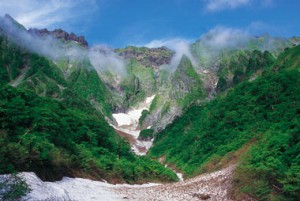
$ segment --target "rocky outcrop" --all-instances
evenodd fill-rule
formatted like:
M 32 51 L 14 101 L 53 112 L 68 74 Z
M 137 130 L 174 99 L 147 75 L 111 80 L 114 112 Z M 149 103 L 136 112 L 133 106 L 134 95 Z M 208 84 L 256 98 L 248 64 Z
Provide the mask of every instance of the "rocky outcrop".
M 39 29 L 33 28 L 35 29 L 29 29 L 28 32 L 32 34 L 35 34 L 39 36 L 45 36 L 50 35 L 56 38 L 65 40 L 66 41 L 74 41 L 80 44 L 85 47 L 89 46 L 88 45 L 88 43 L 83 36 L 77 36 L 77 35 L 73 33 L 69 33 L 61 29 L 56 29 L 52 31 L 50 31 L 47 29 Z
M 160 66 L 166 64 L 170 64 L 171 59 L 174 53 L 174 52 L 165 47 L 154 48 L 140 47 L 136 47 L 131 46 L 121 49 L 115 49 L 115 52 L 124 58 L 129 59 L 133 58 L 137 60 L 138 62 L 144 66 L 148 67 L 152 67 L 156 69 Z
M 200 100 L 204 93 L 203 90 L 203 85 L 199 75 L 195 70 L 191 62 L 187 56 L 183 55 L 179 64 L 179 65 L 174 73 L 174 74 L 171 81 L 171 88 L 169 96 L 170 96 L 170 99 L 174 99 L 184 108 L 188 106 L 189 104 L 194 103 L 199 100 Z
M 204 100 L 206 96 L 206 90 L 205 92 L 202 76 L 197 73 L 188 57 L 183 55 L 178 66 L 174 73 L 169 76 L 165 84 L 159 82 L 159 87 L 157 95 L 158 99 L 156 105 L 145 118 L 142 123 L 142 128 L 146 128 L 150 126 L 156 133 L 160 132 L 178 116 L 180 116 L 185 109 L 191 104 L 197 104 Z
M 182 108 L 175 103 L 173 102 L 170 104 L 171 103 L 166 100 L 163 100 L 166 101 L 162 103 L 161 106 L 147 116 L 143 122 L 142 128 L 146 128 L 150 126 L 151 126 L 151 129 L 153 129 L 155 133 L 161 132 L 163 129 L 175 119 L 182 114 Z M 166 109 L 164 109 L 169 103 L 170 105 L 168 111 L 163 111 Z M 167 98 L 165 99 L 169 99 L 168 95 Z

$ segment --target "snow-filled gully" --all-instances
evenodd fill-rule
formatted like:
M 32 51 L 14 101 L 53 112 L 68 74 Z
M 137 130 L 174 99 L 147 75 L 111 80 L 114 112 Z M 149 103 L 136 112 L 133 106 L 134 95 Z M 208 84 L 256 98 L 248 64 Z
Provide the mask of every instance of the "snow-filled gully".
M 156 95 L 152 95 L 154 96 L 147 97 L 143 102 L 139 103 L 136 107 L 132 108 L 126 113 L 117 113 L 113 114 L 113 116 L 117 122 L 118 125 L 114 127 L 118 134 L 122 137 L 126 137 L 129 141 L 135 154 L 140 155 L 145 155 L 153 143 L 153 139 L 148 141 L 142 140 L 138 140 L 138 138 L 140 131 L 138 127 L 139 122 L 139 118 L 141 117 L 143 109 L 144 110 L 149 110 L 150 107 Z M 173 170 L 176 174 L 180 181 L 183 181 L 183 175 Z
M 141 117 L 143 109 L 144 110 L 149 110 L 151 104 L 155 97 L 155 95 L 148 97 L 143 102 L 139 103 L 136 107 L 132 108 L 126 113 L 116 113 L 112 115 L 115 119 L 118 125 L 113 127 L 118 131 L 119 134 L 123 135 L 122 137 L 127 134 L 132 136 L 130 141 L 133 151 L 138 155 L 144 155 L 146 154 L 148 150 L 152 145 L 153 140 L 150 141 L 138 140 L 139 132 L 140 134 L 140 129 L 138 128 L 139 118 Z M 131 137 L 129 136 L 125 136 L 129 138 Z

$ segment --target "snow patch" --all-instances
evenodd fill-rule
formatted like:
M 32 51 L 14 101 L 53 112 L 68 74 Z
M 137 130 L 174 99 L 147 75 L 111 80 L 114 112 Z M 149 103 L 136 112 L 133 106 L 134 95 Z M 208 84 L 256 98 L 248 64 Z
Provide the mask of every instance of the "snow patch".
M 25 179 L 27 184 L 31 187 L 32 191 L 20 200 L 23 201 L 81 201 L 99 201 L 97 200 L 106 201 L 133 200 L 137 201 L 141 200 L 145 201 L 162 200 L 182 201 L 187 200 L 199 200 L 199 195 L 206 195 L 210 197 L 210 200 L 214 200 L 231 201 L 230 196 L 230 190 L 232 186 L 232 175 L 235 169 L 235 164 L 222 170 L 197 176 L 197 177 L 180 182 L 165 184 L 159 184 L 151 183 L 139 185 L 119 184 L 115 185 L 102 182 L 79 178 L 72 178 L 64 177 L 61 181 L 51 182 L 43 182 L 37 177 L 35 173 L 27 172 L 21 173 L 21 176 Z M 6 176 L 8 175 L 0 175 L 0 179 Z
M 136 130 L 138 125 L 139 119 L 141 117 L 143 109 L 144 110 L 149 110 L 150 106 L 152 102 L 155 97 L 155 95 L 154 95 L 150 97 L 147 97 L 144 101 L 140 103 L 135 107 L 131 108 L 127 113 L 116 113 L 112 114 L 116 121 L 117 121 L 118 125 L 117 127 L 128 126 L 129 126 Z
M 119 127 L 122 126 L 127 125 L 125 126 L 129 126 L 133 124 L 134 123 L 134 119 L 129 115 L 124 113 L 119 113 L 115 114 L 112 114 L 115 119 L 117 122 Z
M 153 144 L 153 140 L 149 141 L 139 140 L 137 139 L 140 133 L 140 131 L 138 127 L 139 119 L 141 117 L 143 109 L 144 110 L 148 110 L 148 112 L 151 105 L 151 104 L 155 97 L 155 95 L 148 97 L 144 100 L 144 101 L 140 103 L 135 107 L 131 108 L 127 113 L 118 113 L 112 114 L 116 121 L 118 125 L 113 127 L 118 130 L 126 133 L 132 135 L 135 139 L 136 143 L 132 145 L 132 150 L 138 155 L 145 155 L 148 150 L 152 145 Z M 142 146 L 143 150 L 144 151 L 139 151 L 142 149 L 140 149 Z
M 117 194 L 113 189 L 124 188 L 135 188 L 150 187 L 160 185 L 160 184 L 151 183 L 140 185 L 119 184 L 115 185 L 103 182 L 90 180 L 89 179 L 75 178 L 64 177 L 61 181 L 51 182 L 44 182 L 35 175 L 37 174 L 30 172 L 24 172 L 19 175 L 23 177 L 32 190 L 32 191 L 21 199 L 23 201 L 27 200 L 40 201 L 83 201 L 95 201 L 99 200 L 104 201 L 114 201 L 123 200 L 123 197 Z M 0 174 L 0 179 L 2 176 Z
M 180 181 L 184 181 L 183 174 L 178 172 L 175 172 Z

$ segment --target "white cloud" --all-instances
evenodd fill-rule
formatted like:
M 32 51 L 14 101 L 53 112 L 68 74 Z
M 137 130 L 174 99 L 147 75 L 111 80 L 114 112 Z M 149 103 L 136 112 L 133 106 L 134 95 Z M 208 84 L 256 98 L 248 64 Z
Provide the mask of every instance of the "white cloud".
M 71 19 L 82 17 L 84 10 L 87 10 L 89 12 L 95 8 L 96 4 L 94 0 L 40 0 L 9 0 L 5 1 L 1 1 L 0 13 L 2 16 L 6 13 L 11 15 L 15 19 L 27 28 L 33 27 L 37 28 L 41 28 L 50 27 L 57 24 L 61 23 L 66 22 Z M 80 15 L 77 14 L 80 13 Z
M 220 50 L 226 48 L 230 48 L 235 49 L 233 48 L 241 47 L 248 42 L 251 37 L 246 29 L 240 29 L 221 26 L 217 26 L 201 36 L 200 39 L 201 43 L 200 44 L 204 46 L 200 48 L 201 54 L 206 55 L 207 58 L 212 58 L 219 54 Z M 169 39 L 154 40 L 144 45 L 145 46 L 151 48 L 166 46 L 168 48 L 175 51 L 175 54 L 172 59 L 168 70 L 174 71 L 177 67 L 183 55 L 186 55 L 192 62 L 195 67 L 199 66 L 199 64 L 193 55 L 190 48 L 194 40 L 190 40 L 181 38 L 173 38 Z
M 12 21 L 8 18 L 4 17 L 1 22 L 1 29 L 3 29 L 6 35 L 13 41 L 21 46 L 26 48 L 31 51 L 48 57 L 52 59 L 57 59 L 63 56 L 73 59 L 76 58 L 81 59 L 84 57 L 85 53 L 80 46 L 76 45 L 70 45 L 63 43 L 59 40 L 51 36 L 37 37 L 36 35 L 30 34 L 27 30 L 21 29 Z
M 104 45 L 100 45 L 88 48 L 85 48 L 75 43 L 64 43 L 63 41 L 51 36 L 46 36 L 40 37 L 34 34 L 30 34 L 27 30 L 21 29 L 12 21 L 8 18 L 3 18 L 0 24 L 1 28 L 9 38 L 22 47 L 26 48 L 32 52 L 42 55 L 54 60 L 58 60 L 62 58 L 67 58 L 71 61 L 86 61 L 86 59 L 89 59 L 91 64 L 97 71 L 100 74 L 105 71 L 110 71 L 114 73 L 120 77 L 126 74 L 125 64 L 123 59 L 114 53 L 112 49 Z
M 235 47 L 245 42 L 249 39 L 250 36 L 249 36 L 248 32 L 242 29 L 237 29 L 226 27 L 221 26 L 217 26 L 209 31 L 209 32 L 201 36 L 202 43 L 214 49 L 230 48 Z
M 145 46 L 149 48 L 161 47 L 164 46 L 176 52 L 172 59 L 170 65 L 171 68 L 168 70 L 174 71 L 177 67 L 183 55 L 185 55 L 190 59 L 194 66 L 195 64 L 196 66 L 196 62 L 191 52 L 190 48 L 190 44 L 193 43 L 189 40 L 180 38 L 174 38 L 172 39 L 168 39 L 154 40 L 144 45 Z
M 114 53 L 112 49 L 104 45 L 98 45 L 89 49 L 89 54 L 88 54 L 90 61 L 93 66 L 97 71 L 100 76 L 103 72 L 108 71 L 112 72 L 116 75 L 120 76 L 121 77 L 126 74 L 126 70 L 124 60 L 120 57 L 119 57 Z
M 235 8 L 249 4 L 251 0 L 207 0 L 206 9 L 211 12 L 216 11 L 228 9 L 235 9 Z
M 214 12 L 224 10 L 231 9 L 235 9 L 239 7 L 251 5 L 250 4 L 261 6 L 268 6 L 272 4 L 274 0 L 204 0 L 205 4 L 205 9 L 210 12 Z

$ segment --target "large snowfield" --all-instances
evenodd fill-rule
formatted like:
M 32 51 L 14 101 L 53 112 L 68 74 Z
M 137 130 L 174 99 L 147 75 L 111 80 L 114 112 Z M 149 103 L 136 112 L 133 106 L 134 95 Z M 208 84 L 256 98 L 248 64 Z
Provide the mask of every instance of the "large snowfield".
M 64 177 L 61 181 L 51 182 L 43 182 L 33 173 L 24 172 L 20 174 L 26 181 L 32 190 L 28 195 L 22 198 L 22 201 L 102 201 L 118 201 L 122 200 L 143 201 L 176 201 L 199 200 L 207 199 L 208 200 L 218 200 L 222 201 L 231 200 L 229 191 L 232 181 L 232 174 L 236 166 L 231 166 L 216 172 L 201 175 L 191 179 L 174 183 L 162 184 L 149 184 L 137 185 L 119 184 L 115 185 L 99 181 L 93 181 L 88 179 Z

